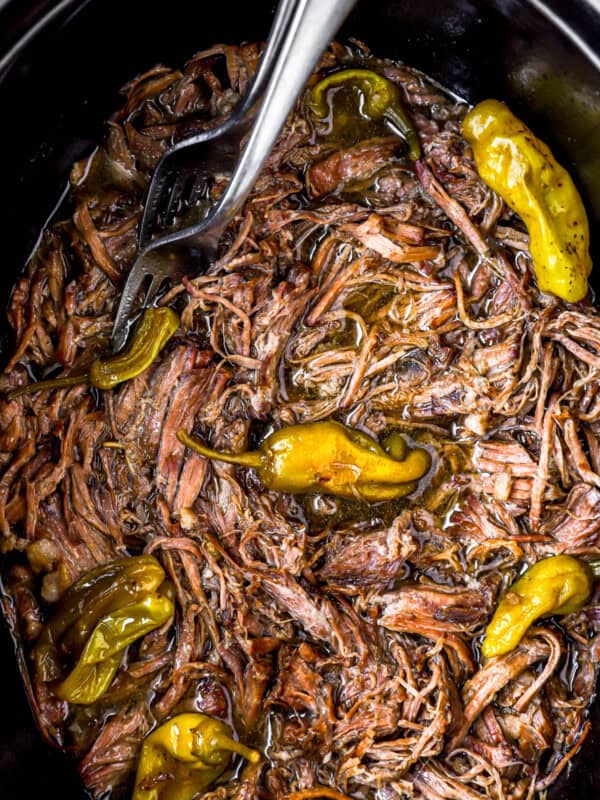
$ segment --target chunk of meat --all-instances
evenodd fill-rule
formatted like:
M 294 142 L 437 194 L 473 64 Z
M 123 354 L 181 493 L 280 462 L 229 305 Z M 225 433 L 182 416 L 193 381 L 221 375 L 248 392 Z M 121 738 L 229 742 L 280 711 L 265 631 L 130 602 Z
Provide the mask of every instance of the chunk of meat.
M 511 681 L 515 679 L 533 664 L 551 655 L 551 649 L 545 641 L 532 634 L 515 649 L 506 655 L 491 659 L 483 666 L 475 674 L 464 686 L 462 693 L 465 706 L 463 723 L 454 736 L 448 746 L 449 752 L 459 746 L 473 722 L 479 715 L 494 699 L 497 694 Z
M 402 150 L 403 145 L 401 140 L 397 137 L 364 141 L 349 148 L 337 150 L 323 160 L 311 163 L 306 174 L 306 182 L 309 195 L 313 198 L 318 198 L 331 193 L 340 191 L 350 183 L 364 181 L 373 177 L 392 162 Z
M 355 532 L 344 532 L 336 534 L 327 542 L 324 562 L 317 573 L 319 578 L 330 584 L 354 586 L 382 586 L 401 573 L 406 560 L 416 551 L 417 547 L 410 533 L 406 516 L 397 517 L 390 527 L 375 531 Z
M 327 602 L 309 593 L 296 581 L 290 576 L 280 572 L 270 572 L 266 571 L 257 576 L 261 585 L 275 601 L 279 605 L 288 612 L 304 631 L 318 640 L 330 642 L 334 639 L 333 632 L 327 610 Z
M 347 223 L 339 228 L 348 232 L 362 244 L 387 259 L 397 264 L 412 263 L 436 258 L 441 252 L 438 245 L 422 245 L 406 243 L 406 236 L 387 230 L 381 217 L 372 213 L 363 223 Z
M 374 597 L 371 602 L 381 609 L 377 624 L 388 629 L 408 633 L 420 634 L 434 639 L 445 633 L 472 633 L 480 628 L 489 616 L 492 598 L 491 592 L 480 589 L 469 589 L 445 587 L 432 584 L 406 585 L 396 591 Z
M 116 787 L 131 771 L 135 764 L 141 740 L 150 728 L 152 723 L 146 705 L 141 699 L 125 708 L 110 719 L 93 742 L 92 746 L 80 764 L 80 774 L 94 797 L 100 797 L 107 787 Z
M 568 497 L 566 507 L 554 513 L 544 525 L 541 532 L 552 537 L 558 543 L 561 552 L 574 552 L 597 551 L 599 545 L 600 527 L 600 490 L 587 484 L 579 483 L 573 487 Z

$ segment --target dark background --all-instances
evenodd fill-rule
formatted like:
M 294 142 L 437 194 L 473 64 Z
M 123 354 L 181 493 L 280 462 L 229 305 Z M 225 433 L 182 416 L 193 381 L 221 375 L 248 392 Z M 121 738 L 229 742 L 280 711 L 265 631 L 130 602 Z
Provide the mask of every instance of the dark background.
M 266 37 L 272 9 L 272 0 L 247 0 L 243 2 L 171 0 L 163 4 L 140 0 L 61 0 L 0 0 L 0 185 L 4 193 L 0 231 L 2 235 L 2 267 L 0 271 L 0 298 L 6 301 L 15 278 L 32 249 L 67 180 L 70 164 L 86 153 L 103 134 L 103 120 L 119 105 L 118 89 L 127 79 L 159 62 L 178 66 L 194 52 L 216 41 L 236 42 Z M 544 137 L 577 180 L 593 220 L 600 219 L 600 15 L 584 0 L 552 1 L 540 11 L 541 2 L 522 0 L 361 0 L 341 35 L 359 36 L 379 55 L 401 59 L 424 70 L 472 102 L 491 95 L 504 99 Z M 33 724 L 14 657 L 13 644 L 6 627 L 0 624 L 1 703 L 0 710 L 0 800 L 33 800 L 42 797 L 81 800 L 85 796 L 69 760 L 43 743 Z M 592 758 L 600 737 L 600 712 L 593 713 L 595 731 L 580 753 L 571 781 L 550 792 L 551 800 L 596 800 L 600 795 L 600 763 Z M 557 12 L 580 41 L 575 43 L 551 23 L 548 13 Z M 19 41 L 38 25 L 41 30 L 19 51 Z M 2 320 L 0 334 L 6 345 L 9 334 Z M 585 57 L 581 51 L 587 45 L 593 49 Z

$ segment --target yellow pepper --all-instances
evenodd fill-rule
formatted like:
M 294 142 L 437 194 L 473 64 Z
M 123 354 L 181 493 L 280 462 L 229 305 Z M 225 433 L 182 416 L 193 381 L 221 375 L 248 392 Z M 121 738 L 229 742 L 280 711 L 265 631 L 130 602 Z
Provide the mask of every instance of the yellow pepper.
M 593 584 L 594 574 L 591 568 L 586 562 L 567 555 L 558 555 L 541 560 L 529 568 L 511 587 L 501 600 L 486 631 L 482 647 L 482 655 L 487 658 L 506 654 L 517 646 L 528 629 L 536 620 L 545 616 L 569 614 L 580 610 L 590 597 Z
M 414 491 L 417 482 L 429 470 L 430 458 L 426 450 L 417 447 L 400 460 L 391 457 L 370 437 L 337 422 L 327 421 L 286 427 L 268 436 L 258 451 L 235 455 L 219 452 L 207 447 L 180 430 L 177 435 L 182 443 L 208 458 L 255 468 L 262 482 L 268 489 L 299 494 L 318 492 L 374 502 L 398 498 Z M 394 441 L 394 448 L 399 451 L 398 441 Z
M 402 104 L 400 91 L 396 85 L 377 73 L 367 69 L 348 69 L 335 72 L 327 76 L 313 87 L 310 93 L 309 108 L 316 117 L 325 118 L 328 113 L 327 94 L 330 89 L 345 85 L 356 86 L 361 93 L 362 101 L 361 111 L 368 119 L 377 120 L 382 119 L 390 124 L 401 134 L 408 144 L 410 159 L 417 160 L 420 156 L 420 145 L 417 133 Z
M 180 321 L 178 316 L 170 307 L 150 308 L 145 311 L 141 321 L 136 330 L 130 346 L 124 353 L 104 359 L 97 358 L 92 363 L 88 374 L 71 375 L 38 382 L 16 388 L 8 394 L 10 399 L 33 392 L 89 383 L 100 390 L 109 390 L 121 383 L 137 376 L 153 363 L 162 349 L 178 328 Z
M 64 674 L 63 659 L 76 660 L 75 668 L 56 688 L 57 695 L 69 702 L 83 704 L 94 702 L 108 689 L 120 664 L 124 650 L 132 642 L 166 622 L 175 610 L 164 571 L 157 559 L 148 554 L 118 560 L 91 570 L 70 587 L 61 600 L 53 617 L 44 627 L 34 648 L 34 657 L 38 679 L 43 682 L 55 682 Z
M 182 713 L 167 721 L 147 736 L 142 745 L 139 759 L 133 796 L 133 800 L 192 800 L 197 794 L 206 790 L 225 770 L 229 764 L 232 753 L 237 753 L 253 763 L 259 763 L 260 753 L 234 740 L 230 728 L 224 723 L 203 713 Z
M 481 177 L 524 221 L 529 231 L 531 256 L 538 285 L 541 291 L 553 294 L 569 302 L 576 302 L 584 298 L 588 290 L 587 280 L 592 266 L 589 251 L 589 226 L 583 203 L 569 174 L 555 159 L 547 145 L 535 137 L 531 130 L 502 103 L 495 100 L 486 100 L 473 108 L 463 120 L 462 131 L 465 138 L 472 146 L 476 166 Z

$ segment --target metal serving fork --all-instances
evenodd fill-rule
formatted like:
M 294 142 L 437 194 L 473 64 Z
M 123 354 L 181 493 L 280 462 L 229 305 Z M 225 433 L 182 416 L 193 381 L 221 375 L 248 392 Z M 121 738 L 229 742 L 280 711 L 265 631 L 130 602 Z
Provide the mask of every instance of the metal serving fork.
M 167 280 L 175 282 L 187 274 L 198 274 L 214 261 L 220 236 L 247 198 L 290 112 L 323 51 L 357 0 L 280 0 L 266 48 L 249 91 L 228 120 L 218 127 L 187 139 L 171 147 L 160 159 L 153 175 L 140 228 L 137 257 L 124 286 L 113 328 L 112 343 L 115 350 L 121 349 L 127 338 L 133 310 L 142 289 L 147 286 L 143 306 L 151 305 Z M 153 234 L 183 208 L 194 205 L 212 175 L 232 172 L 230 182 L 218 202 L 203 221 L 153 238 Z M 247 141 L 240 156 L 240 143 L 247 133 Z

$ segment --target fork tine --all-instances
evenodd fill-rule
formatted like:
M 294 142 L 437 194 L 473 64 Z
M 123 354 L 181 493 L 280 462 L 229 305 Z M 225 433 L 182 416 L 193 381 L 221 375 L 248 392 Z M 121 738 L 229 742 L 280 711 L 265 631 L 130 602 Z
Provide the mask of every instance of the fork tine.
M 164 274 L 156 274 L 153 275 L 143 303 L 145 307 L 152 305 L 162 286 L 167 278 Z
M 140 290 L 148 275 L 143 257 L 138 257 L 129 274 L 122 293 L 113 326 L 111 338 L 111 343 L 114 351 L 117 352 L 124 346 L 128 335 L 131 315 Z M 155 279 L 153 276 L 152 284 Z
M 208 189 L 208 184 L 206 179 L 198 173 L 194 173 L 192 181 L 188 184 L 186 194 L 186 201 L 189 207 L 195 206 L 205 195 Z
M 153 231 L 157 228 L 157 220 L 158 216 L 164 189 L 168 181 L 169 173 L 163 165 L 160 161 L 153 175 L 146 199 L 138 237 L 138 246 L 140 251 L 144 249 L 149 243 L 151 239 Z
M 181 203 L 184 193 L 186 183 L 189 177 L 189 173 L 181 172 L 175 176 L 175 179 L 171 187 L 167 190 L 168 194 L 167 198 L 160 216 L 159 223 L 160 227 L 167 227 L 173 223 L 175 218 L 181 209 Z

